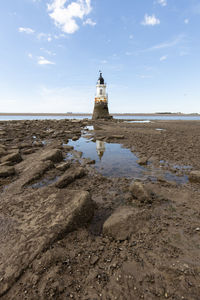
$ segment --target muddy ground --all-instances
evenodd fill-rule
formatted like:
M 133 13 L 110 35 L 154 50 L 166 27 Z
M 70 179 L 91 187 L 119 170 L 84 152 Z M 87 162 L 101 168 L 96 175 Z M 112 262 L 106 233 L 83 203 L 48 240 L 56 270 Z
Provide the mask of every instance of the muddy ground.
M 0 122 L 0 278 L 0 296 L 2 300 L 11 299 L 86 299 L 90 300 L 101 299 L 188 299 L 200 300 L 200 188 L 200 121 L 153 121 L 149 123 L 130 123 L 120 120 L 91 122 L 91 120 L 36 120 L 34 121 L 16 121 Z M 138 157 L 139 163 L 145 167 L 160 169 L 162 174 L 153 179 L 146 177 L 139 179 L 118 176 L 105 177 L 95 169 L 95 163 L 89 159 L 81 158 L 81 154 L 68 145 L 69 140 L 78 140 L 84 131 L 84 137 L 109 143 L 118 143 L 129 149 Z M 184 184 L 167 179 L 164 175 L 165 170 L 178 176 L 185 176 Z M 83 129 L 89 125 L 94 125 L 94 130 Z

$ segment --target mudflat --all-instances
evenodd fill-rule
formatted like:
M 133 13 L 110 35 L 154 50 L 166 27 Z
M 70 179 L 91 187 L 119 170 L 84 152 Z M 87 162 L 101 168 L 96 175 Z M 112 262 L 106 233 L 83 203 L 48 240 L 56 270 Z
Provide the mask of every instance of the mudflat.
M 198 300 L 200 296 L 200 139 L 200 121 L 154 121 L 146 123 L 123 120 L 96 121 L 88 120 L 66 120 L 0 121 L 0 295 L 1 299 L 91 299 L 176 299 Z M 108 152 L 107 165 L 103 164 L 106 147 L 111 150 L 111 144 L 119 144 L 137 159 L 133 167 L 130 161 L 127 165 L 122 153 Z M 80 138 L 84 139 L 87 145 L 95 146 L 98 155 L 94 159 L 88 150 L 77 146 Z M 122 163 L 129 172 L 127 177 L 119 170 Z M 138 168 L 140 176 L 135 175 L 133 168 Z M 108 168 L 109 172 L 105 177 L 103 168 Z

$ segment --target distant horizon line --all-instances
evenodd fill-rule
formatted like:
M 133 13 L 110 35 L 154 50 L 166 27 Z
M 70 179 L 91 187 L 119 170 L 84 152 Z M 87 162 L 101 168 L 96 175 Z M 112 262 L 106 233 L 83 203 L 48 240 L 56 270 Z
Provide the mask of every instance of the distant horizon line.
M 64 113 L 31 113 L 25 112 L 17 113 L 11 112 L 13 113 L 6 112 L 2 112 L 1 114 L 0 112 L 0 116 L 74 116 L 90 116 L 93 114 L 91 113 L 74 113 L 70 112 Z M 140 116 L 143 115 L 147 116 L 156 115 L 199 115 L 200 113 L 190 113 L 172 112 L 157 112 L 153 113 L 110 113 L 110 115 L 121 116 L 132 116 L 136 115 Z

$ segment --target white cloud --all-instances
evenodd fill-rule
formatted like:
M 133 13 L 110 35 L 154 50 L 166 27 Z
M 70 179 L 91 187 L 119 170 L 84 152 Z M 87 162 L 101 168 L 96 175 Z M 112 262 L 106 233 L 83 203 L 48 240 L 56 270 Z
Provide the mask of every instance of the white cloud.
M 88 25 L 95 26 L 96 24 L 97 23 L 93 21 L 89 18 L 87 19 L 83 22 L 84 25 Z
M 186 24 L 190 23 L 189 22 L 189 19 L 185 19 L 184 22 Z
M 157 3 L 161 5 L 162 6 L 166 6 L 167 4 L 167 0 L 157 0 Z
M 39 40 L 45 40 L 49 42 L 53 41 L 52 40 L 52 38 L 51 34 L 42 33 L 42 32 L 38 34 L 37 37 Z
M 28 34 L 32 34 L 36 31 L 32 30 L 34 29 L 21 27 L 19 28 L 18 29 L 19 32 Z
M 30 53 L 29 52 L 28 57 L 31 59 L 33 59 L 33 55 Z
M 163 61 L 167 59 L 167 56 L 165 54 L 164 56 L 160 57 L 160 61 Z
M 81 19 L 81 20 L 90 13 L 92 9 L 91 4 L 91 0 L 77 0 L 67 5 L 65 5 L 67 1 L 68 0 L 53 0 L 53 2 L 52 3 L 47 5 L 49 13 L 49 15 L 54 21 L 57 27 L 61 28 L 62 31 L 69 34 L 73 34 L 75 32 L 79 29 L 79 27 L 77 23 L 77 19 Z
M 55 63 L 48 60 L 42 56 L 38 57 L 38 64 L 41 65 L 54 65 Z
M 149 16 L 146 14 L 145 13 L 144 19 L 141 24 L 145 26 L 153 26 L 158 25 L 160 24 L 160 20 L 155 17 L 155 15 Z

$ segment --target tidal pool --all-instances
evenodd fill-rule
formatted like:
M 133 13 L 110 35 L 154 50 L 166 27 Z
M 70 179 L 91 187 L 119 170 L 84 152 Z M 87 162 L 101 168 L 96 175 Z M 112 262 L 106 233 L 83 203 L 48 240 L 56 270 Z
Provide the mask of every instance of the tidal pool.
M 159 168 L 155 168 L 150 164 L 146 166 L 140 166 L 137 162 L 139 158 L 128 149 L 122 147 L 122 145 L 114 143 L 108 143 L 101 141 L 97 140 L 95 143 L 92 139 L 87 139 L 82 136 L 79 140 L 75 141 L 69 141 L 69 145 L 74 147 L 75 150 L 82 152 L 82 158 L 90 158 L 91 160 L 95 160 L 95 167 L 101 174 L 105 176 L 116 177 L 122 177 L 138 179 L 146 179 L 148 178 L 156 182 L 158 176 L 162 176 L 166 180 L 170 181 L 174 181 L 179 184 L 187 182 L 188 180 L 187 176 L 178 176 L 168 171 L 167 172 Z
M 81 137 L 78 141 L 71 141 L 67 144 L 74 147 L 74 149 L 83 153 L 82 158 L 89 158 L 96 161 L 95 165 L 96 169 L 100 171 L 104 176 L 123 177 L 134 177 L 139 178 L 143 177 L 142 173 L 146 169 L 137 164 L 138 158 L 128 149 L 123 148 L 120 144 L 111 143 L 107 143 L 102 141 L 98 141 L 94 142 L 85 138 Z

